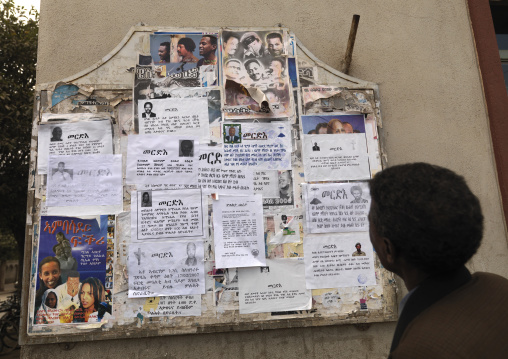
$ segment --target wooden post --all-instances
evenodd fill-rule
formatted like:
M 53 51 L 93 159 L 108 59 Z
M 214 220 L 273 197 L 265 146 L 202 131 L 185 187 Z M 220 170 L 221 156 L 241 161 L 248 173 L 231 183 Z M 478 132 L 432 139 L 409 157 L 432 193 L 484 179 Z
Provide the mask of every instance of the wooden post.
M 359 22 L 360 16 L 361 15 L 353 15 L 353 16 L 349 37 L 346 52 L 341 71 L 345 74 L 348 74 L 349 68 L 351 63 L 353 50 L 357 31 Z

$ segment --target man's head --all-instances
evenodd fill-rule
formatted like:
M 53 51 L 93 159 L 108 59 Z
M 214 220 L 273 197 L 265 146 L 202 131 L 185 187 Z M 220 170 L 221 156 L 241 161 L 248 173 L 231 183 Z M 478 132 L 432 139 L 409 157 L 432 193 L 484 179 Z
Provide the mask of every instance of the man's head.
M 240 41 L 245 49 L 255 54 L 258 54 L 261 48 L 262 44 L 261 39 L 257 33 L 255 32 L 247 32 L 242 35 Z
M 377 174 L 370 182 L 370 193 L 372 200 L 369 216 L 370 232 L 371 241 L 382 263 L 387 269 L 399 274 L 402 262 L 428 275 L 442 273 L 459 268 L 469 260 L 479 247 L 483 233 L 483 216 L 478 198 L 469 189 L 464 178 L 447 169 L 424 163 L 413 163 L 391 167 Z
M 189 242 L 187 246 L 187 254 L 189 258 L 195 258 L 196 248 L 196 247 L 195 243 Z
M 207 58 L 214 54 L 217 47 L 217 38 L 211 35 L 207 35 L 202 37 L 199 44 L 199 54 L 205 58 Z
M 224 39 L 224 51 L 226 56 L 229 57 L 235 56 L 236 52 L 238 48 L 239 40 L 237 36 L 231 33 L 227 35 L 226 35 Z
M 143 202 L 149 202 L 150 200 L 150 196 L 148 192 L 144 192 L 142 196 Z
M 245 67 L 249 76 L 253 81 L 257 81 L 261 79 L 264 71 L 264 68 L 262 64 L 256 59 L 248 59 L 244 64 Z
M 285 68 L 285 63 L 283 59 L 281 58 L 273 58 L 270 62 L 270 71 L 272 76 L 276 78 L 281 78 Z
M 269 103 L 278 103 L 280 102 L 280 98 L 276 90 L 272 89 L 266 89 L 268 90 L 264 91 L 265 94 Z
M 151 102 L 146 102 L 144 105 L 144 110 L 146 114 L 150 114 L 153 108 L 153 106 Z
M 359 242 L 355 244 L 355 247 L 358 253 L 359 252 L 360 254 L 361 250 L 361 242 L 360 244 Z
M 318 123 L 316 126 L 315 133 L 318 134 L 327 134 L 328 130 L 328 124 L 325 122 L 321 123 Z
M 67 285 L 67 293 L 72 296 L 74 296 L 78 294 L 80 282 L 80 276 L 79 272 L 72 270 L 68 272 Z
M 170 62 L 170 52 L 171 46 L 170 42 L 162 42 L 159 47 L 158 54 L 159 56 L 161 61 Z
M 225 64 L 225 73 L 227 77 L 232 79 L 234 80 L 238 79 L 239 76 L 241 71 L 241 62 L 237 59 L 229 59 Z
M 269 51 L 272 56 L 279 56 L 282 54 L 283 50 L 283 46 L 282 35 L 279 33 L 271 33 L 266 36 L 267 45 Z
M 344 127 L 342 123 L 339 119 L 332 119 L 328 124 L 328 134 L 338 134 L 345 133 Z
M 280 173 L 278 177 L 279 187 L 281 189 L 289 188 L 289 187 L 291 183 L 291 177 L 289 171 L 284 171 Z
M 59 127 L 54 127 L 52 130 L 52 136 L 54 140 L 60 140 L 62 135 L 62 129 Z
M 354 131 L 353 127 L 350 123 L 346 122 L 342 122 L 343 128 L 344 128 L 344 132 L 349 134 L 354 133 Z
M 231 137 L 235 136 L 236 132 L 236 130 L 234 126 L 230 126 L 228 130 L 229 134 L 229 136 L 233 136 Z
M 350 191 L 351 193 L 355 199 L 360 199 L 362 196 L 362 188 L 360 186 L 356 185 L 355 185 L 351 187 Z
M 63 162 L 59 162 L 58 165 L 58 171 L 60 172 L 64 172 L 65 168 L 65 163 Z
M 193 149 L 193 144 L 192 140 L 182 140 L 181 143 L 181 151 L 183 155 L 189 156 L 191 153 Z
M 177 51 L 178 55 L 183 57 L 184 58 L 190 55 L 195 51 L 196 45 L 194 41 L 190 38 L 180 38 L 178 42 L 177 47 Z

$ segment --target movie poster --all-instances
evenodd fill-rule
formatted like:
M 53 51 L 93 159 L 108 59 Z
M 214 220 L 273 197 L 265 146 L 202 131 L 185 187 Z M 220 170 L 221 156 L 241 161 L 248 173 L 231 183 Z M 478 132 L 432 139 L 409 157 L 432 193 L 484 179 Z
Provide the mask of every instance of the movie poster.
M 34 315 L 34 325 L 56 325 L 66 323 L 90 323 L 104 321 L 111 317 L 112 308 L 111 303 L 112 275 L 113 270 L 112 261 L 114 254 L 114 216 L 102 215 L 101 216 L 81 218 L 75 217 L 51 216 L 42 216 L 40 233 Z

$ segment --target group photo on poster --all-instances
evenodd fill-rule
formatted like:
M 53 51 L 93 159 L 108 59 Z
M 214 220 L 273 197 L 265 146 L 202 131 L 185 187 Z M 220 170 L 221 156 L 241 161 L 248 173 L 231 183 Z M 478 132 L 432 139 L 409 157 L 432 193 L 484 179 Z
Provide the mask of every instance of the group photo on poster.
M 42 216 L 36 277 L 35 298 L 33 321 L 34 325 L 56 325 L 66 323 L 101 322 L 110 318 L 112 313 L 111 298 L 111 292 L 105 289 L 108 254 L 108 215 L 102 215 L 94 218 L 85 218 L 54 216 Z
M 292 114 L 286 49 L 284 36 L 281 30 L 272 31 L 222 31 L 223 57 L 223 80 L 225 84 L 225 113 L 227 117 L 242 116 L 252 117 L 258 115 L 271 117 L 276 116 L 288 116 Z

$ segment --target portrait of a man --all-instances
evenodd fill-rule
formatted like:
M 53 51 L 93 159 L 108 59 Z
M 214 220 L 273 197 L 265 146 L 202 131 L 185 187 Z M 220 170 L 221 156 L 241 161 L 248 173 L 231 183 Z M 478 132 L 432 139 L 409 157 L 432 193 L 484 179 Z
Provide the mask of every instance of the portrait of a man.
M 194 141 L 192 140 L 180 140 L 179 155 L 179 157 L 193 157 L 194 155 Z
M 142 195 L 141 207 L 152 207 L 152 200 L 151 191 L 144 191 Z
M 224 138 L 224 143 L 240 143 L 241 141 L 241 139 L 239 135 L 238 137 L 237 130 L 237 126 L 228 126 L 224 125 L 224 133 L 227 130 L 228 135 L 225 135 Z
M 62 141 L 62 131 L 61 127 L 57 127 L 59 126 L 52 128 L 52 136 L 50 140 L 52 142 L 58 141 Z
M 152 112 L 153 106 L 154 105 L 150 102 L 146 102 L 144 105 L 144 111 L 142 114 L 142 118 L 149 118 L 156 117 L 156 114 Z

